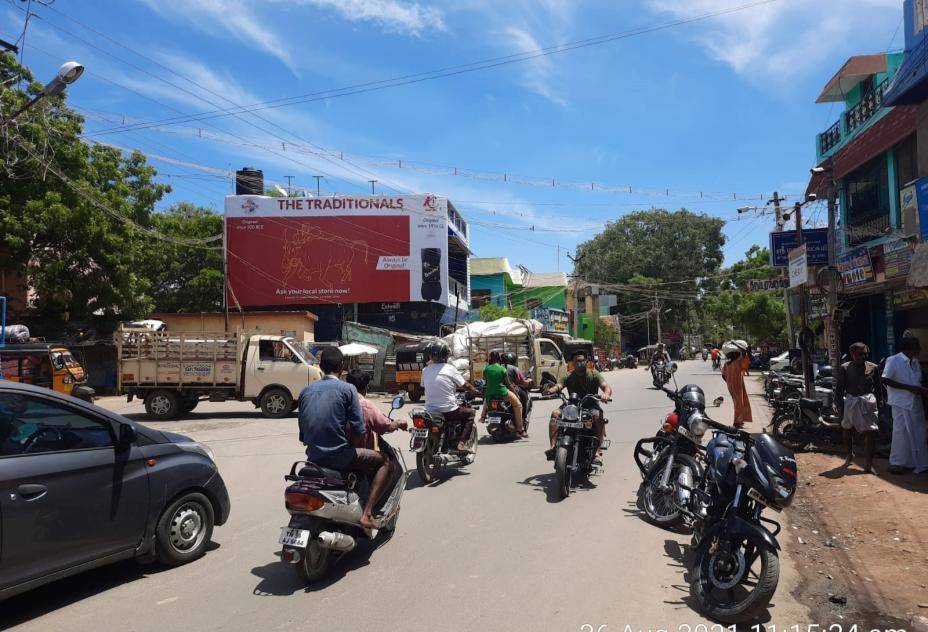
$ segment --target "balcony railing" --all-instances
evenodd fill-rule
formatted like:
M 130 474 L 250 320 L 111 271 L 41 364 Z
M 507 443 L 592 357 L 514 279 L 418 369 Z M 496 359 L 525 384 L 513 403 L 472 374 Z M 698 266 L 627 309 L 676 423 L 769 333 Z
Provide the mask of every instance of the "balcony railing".
M 840 120 L 834 123 L 833 125 L 820 135 L 820 150 L 822 154 L 824 154 L 839 143 L 841 139 L 841 131 Z

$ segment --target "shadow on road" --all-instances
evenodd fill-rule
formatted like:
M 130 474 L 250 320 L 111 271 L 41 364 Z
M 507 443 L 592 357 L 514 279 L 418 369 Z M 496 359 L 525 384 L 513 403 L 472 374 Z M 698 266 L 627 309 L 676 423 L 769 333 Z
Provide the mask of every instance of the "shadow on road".
M 547 503 L 557 503 L 563 500 L 559 495 L 557 488 L 556 473 L 551 471 L 550 473 L 533 475 L 517 483 L 521 485 L 526 485 L 546 494 Z M 588 491 L 596 488 L 596 484 L 588 479 L 584 478 L 578 481 L 571 487 L 570 492 L 574 493 L 578 491 Z
M 261 579 L 252 592 L 257 596 L 289 596 L 299 592 L 310 593 L 324 590 L 342 579 L 349 573 L 369 565 L 371 557 L 376 550 L 388 542 L 392 537 L 392 533 L 382 532 L 373 540 L 359 540 L 356 548 L 331 564 L 325 576 L 318 581 L 308 584 L 298 576 L 294 565 L 277 561 L 271 562 L 263 566 L 252 568 L 251 573 Z
M 464 469 L 467 465 L 459 465 L 457 466 L 447 466 L 438 472 L 434 481 L 430 484 L 425 483 L 419 475 L 418 471 L 414 469 L 410 470 L 410 474 L 407 480 L 406 491 L 409 491 L 424 487 L 436 488 L 457 477 L 470 475 L 470 472 Z

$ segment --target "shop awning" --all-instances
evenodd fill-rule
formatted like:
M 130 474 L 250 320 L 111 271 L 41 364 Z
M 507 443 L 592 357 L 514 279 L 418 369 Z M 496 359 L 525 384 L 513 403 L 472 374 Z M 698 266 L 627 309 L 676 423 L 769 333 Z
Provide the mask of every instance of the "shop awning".
M 883 103 L 888 106 L 907 105 L 917 105 L 928 98 L 928 38 L 921 41 L 916 47 L 906 53 L 906 56 L 893 81 L 884 95 Z
M 843 102 L 848 92 L 869 76 L 887 71 L 887 54 L 875 54 L 873 55 L 863 55 L 851 57 L 826 85 L 815 103 L 836 102 Z

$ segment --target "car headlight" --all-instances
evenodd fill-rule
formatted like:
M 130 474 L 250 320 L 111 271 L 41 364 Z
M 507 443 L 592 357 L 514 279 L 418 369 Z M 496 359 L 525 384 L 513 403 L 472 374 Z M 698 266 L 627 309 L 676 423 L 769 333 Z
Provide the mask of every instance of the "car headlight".
M 200 454 L 206 457 L 215 463 L 215 457 L 213 451 L 207 445 L 193 441 L 187 442 L 179 442 L 175 444 L 184 451 Z

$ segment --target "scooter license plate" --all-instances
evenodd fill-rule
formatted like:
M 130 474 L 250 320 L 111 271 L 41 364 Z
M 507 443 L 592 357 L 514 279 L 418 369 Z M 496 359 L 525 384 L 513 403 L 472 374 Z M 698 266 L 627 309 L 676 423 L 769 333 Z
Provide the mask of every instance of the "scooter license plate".
M 306 548 L 312 533 L 308 530 L 298 529 L 286 527 L 282 527 L 279 539 L 279 543 L 286 546 L 291 546 L 299 548 Z
M 429 433 L 428 429 L 422 429 L 414 428 L 410 430 L 412 438 L 427 438 Z

